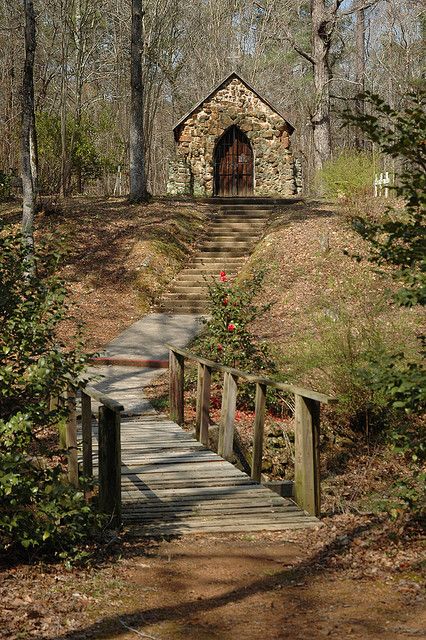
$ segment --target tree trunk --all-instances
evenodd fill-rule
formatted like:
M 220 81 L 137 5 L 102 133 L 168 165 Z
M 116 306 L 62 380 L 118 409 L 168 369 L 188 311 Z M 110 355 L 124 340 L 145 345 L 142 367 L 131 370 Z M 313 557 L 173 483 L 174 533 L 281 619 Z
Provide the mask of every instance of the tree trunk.
M 330 85 L 332 77 L 330 66 L 329 55 L 334 24 L 325 4 L 325 0 L 311 0 L 312 38 L 312 57 L 314 62 L 313 67 L 315 94 L 315 107 L 311 119 L 313 129 L 314 163 L 315 172 L 320 170 L 325 162 L 331 158 L 330 94 Z
M 23 205 L 22 232 L 25 241 L 31 248 L 33 244 L 33 235 L 34 217 L 37 195 L 37 144 L 35 130 L 34 99 L 34 91 L 33 74 L 36 43 L 36 30 L 34 9 L 32 0 L 24 0 L 25 22 L 25 56 L 22 93 L 22 130 L 21 134 L 22 168 Z
M 365 10 L 362 8 L 356 12 L 356 55 L 355 70 L 358 96 L 355 102 L 355 110 L 357 117 L 364 116 L 365 112 L 365 102 L 360 94 L 363 94 L 365 90 Z M 364 135 L 361 129 L 357 126 L 355 134 L 355 145 L 357 149 L 362 150 L 364 149 L 365 143 Z
M 61 197 L 67 197 L 69 190 L 69 167 L 67 143 L 67 70 L 68 48 L 67 23 L 68 19 L 68 0 L 61 0 L 61 19 L 62 23 L 61 46 L 61 103 L 60 114 L 61 136 L 61 170 L 60 193 Z
M 134 202 L 138 202 L 146 200 L 147 194 L 145 170 L 144 133 L 143 117 L 144 113 L 144 94 L 142 78 L 143 29 L 142 28 L 142 19 L 143 15 L 142 0 L 132 0 L 132 21 L 131 44 L 131 103 L 130 126 L 130 200 Z

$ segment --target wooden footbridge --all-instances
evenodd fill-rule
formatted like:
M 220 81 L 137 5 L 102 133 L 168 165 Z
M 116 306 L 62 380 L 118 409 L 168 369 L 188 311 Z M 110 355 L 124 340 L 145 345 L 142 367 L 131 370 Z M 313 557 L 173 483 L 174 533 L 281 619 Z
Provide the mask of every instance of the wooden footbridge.
M 170 347 L 170 419 L 163 415 L 146 415 L 129 419 L 122 418 L 123 406 L 91 387 L 85 387 L 81 393 L 81 427 L 82 471 L 84 476 L 99 476 L 99 507 L 117 523 L 137 524 L 142 535 L 152 536 L 190 533 L 276 530 L 317 526 L 320 509 L 319 452 L 320 403 L 330 403 L 332 399 L 316 392 L 252 375 L 197 357 L 185 350 Z M 294 500 L 282 497 L 260 484 L 262 463 L 266 392 L 268 385 L 295 395 L 295 467 Z M 251 477 L 232 465 L 234 425 L 238 384 L 240 380 L 255 384 L 256 393 Z M 198 362 L 196 438 L 183 430 L 184 414 L 184 359 Z M 215 369 L 223 374 L 223 389 L 218 454 L 208 449 L 209 412 L 211 375 Z M 78 484 L 79 446 L 74 409 L 67 427 L 70 481 Z M 98 421 L 93 420 L 92 399 L 100 403 Z

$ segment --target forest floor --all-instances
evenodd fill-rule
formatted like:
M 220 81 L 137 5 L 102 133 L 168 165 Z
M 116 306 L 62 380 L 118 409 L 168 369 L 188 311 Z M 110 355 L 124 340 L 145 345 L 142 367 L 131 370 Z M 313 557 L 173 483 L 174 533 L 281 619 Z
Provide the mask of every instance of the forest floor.
M 377 508 L 377 501 L 396 475 L 404 471 L 402 462 L 371 442 L 345 451 L 338 445 L 324 466 L 322 525 L 315 530 L 190 536 L 167 540 L 145 540 L 129 529 L 119 533 L 94 552 L 93 560 L 83 568 L 37 562 L 30 564 L 5 558 L 0 578 L 0 638 L 11 640 L 75 640 L 87 638 L 132 640 L 139 637 L 157 640 L 272 640 L 326 638 L 368 640 L 413 640 L 426 636 L 424 543 L 419 528 L 402 517 L 391 518 Z M 159 201 L 131 208 L 122 200 L 78 200 L 49 207 L 38 216 L 37 227 L 63 237 L 68 253 L 64 274 L 71 283 L 76 316 L 87 320 L 88 348 L 99 349 L 147 310 L 164 287 L 191 254 L 208 219 L 205 205 Z M 310 349 L 321 337 L 313 317 L 318 309 L 337 314 L 343 306 L 353 306 L 367 327 L 384 317 L 390 339 L 418 323 L 414 313 L 406 312 L 395 318 L 377 302 L 385 288 L 382 281 L 343 253 L 344 248 L 363 251 L 347 227 L 337 218 L 335 206 L 295 205 L 285 219 L 278 216 L 252 260 L 271 265 L 262 297 L 275 300 L 266 318 L 255 325 L 258 336 L 286 344 L 286 353 L 277 360 L 297 377 L 297 361 L 289 357 L 294 351 L 306 357 L 298 335 L 303 331 Z M 164 405 L 165 383 L 160 378 L 149 393 Z M 248 433 L 252 416 L 240 411 L 241 433 Z M 317 379 L 304 381 L 317 386 L 330 384 L 319 372 Z M 193 394 L 189 393 L 188 427 L 193 417 Z M 18 214 L 9 208 L 0 212 L 11 219 Z M 281 476 L 276 459 L 270 473 Z
M 81 640 L 91 638 L 110 640 L 130 640 L 139 637 L 161 640 L 271 640 L 326 638 L 366 640 L 414 640 L 425 636 L 426 618 L 420 570 L 421 544 L 412 536 L 398 537 L 398 530 L 394 531 L 395 542 L 390 543 L 388 525 L 373 517 L 346 514 L 325 518 L 322 526 L 315 530 L 246 534 L 211 534 L 183 537 L 168 541 L 148 541 L 128 535 L 113 543 L 110 557 L 99 558 L 90 568 L 67 570 L 57 565 L 17 565 L 3 571 L 1 586 L 0 638 L 15 640 L 34 638 L 41 640 Z

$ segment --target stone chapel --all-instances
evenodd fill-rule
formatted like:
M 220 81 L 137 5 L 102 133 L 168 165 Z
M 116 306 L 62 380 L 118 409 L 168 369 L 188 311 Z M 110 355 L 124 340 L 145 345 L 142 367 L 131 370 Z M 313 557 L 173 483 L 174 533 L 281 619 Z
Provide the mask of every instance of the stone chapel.
M 282 197 L 291 196 L 296 192 L 294 163 L 289 139 L 295 129 L 276 108 L 239 75 L 233 72 L 218 85 L 174 126 L 175 155 L 170 164 L 167 191 L 171 195 L 189 195 L 206 197 L 219 196 L 259 196 Z

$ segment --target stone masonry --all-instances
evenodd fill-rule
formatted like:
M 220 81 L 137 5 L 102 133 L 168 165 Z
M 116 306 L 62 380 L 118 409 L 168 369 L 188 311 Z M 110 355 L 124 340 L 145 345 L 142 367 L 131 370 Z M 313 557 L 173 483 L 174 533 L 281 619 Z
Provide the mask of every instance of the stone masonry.
M 254 180 L 253 195 L 274 197 L 292 196 L 296 191 L 294 164 L 290 146 L 290 137 L 293 131 L 292 125 L 248 84 L 234 72 L 214 90 L 205 100 L 200 103 L 175 126 L 174 131 L 176 144 L 175 157 L 170 163 L 167 191 L 170 195 L 188 195 L 210 197 L 214 195 L 214 165 L 216 145 L 228 128 L 235 124 L 250 140 L 254 157 Z

